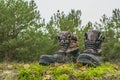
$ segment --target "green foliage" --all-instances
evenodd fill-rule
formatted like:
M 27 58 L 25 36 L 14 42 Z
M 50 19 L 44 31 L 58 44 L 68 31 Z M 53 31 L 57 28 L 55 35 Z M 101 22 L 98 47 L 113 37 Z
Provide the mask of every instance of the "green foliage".
M 93 79 L 103 80 L 108 78 L 110 79 L 115 78 L 117 80 L 117 79 L 119 80 L 120 72 L 119 67 L 117 65 L 108 63 L 102 64 L 102 65 L 95 68 L 94 67 L 82 66 L 81 67 L 76 65 L 77 64 L 72 63 L 68 64 L 60 64 L 53 66 L 54 65 L 46 66 L 39 65 L 35 63 L 36 64 L 31 64 L 28 66 L 29 65 L 24 65 L 21 67 L 20 67 L 18 76 L 19 78 L 19 80 L 42 80 L 46 79 L 59 80 L 80 80 L 78 79 L 83 80 L 95 80 Z
M 20 40 L 22 41 L 21 44 L 25 45 L 23 46 L 21 45 L 20 47 L 16 49 L 17 54 L 14 54 L 14 58 L 19 61 L 32 61 L 39 60 L 40 55 L 43 54 L 49 54 L 52 52 L 50 50 L 53 44 L 54 44 L 52 40 L 51 42 L 51 39 L 48 38 L 46 34 L 42 34 L 44 33 L 37 31 L 39 32 L 34 32 L 34 29 L 31 29 L 31 30 L 24 32 L 21 34 L 23 38 Z
M 65 74 L 64 74 L 57 76 L 55 80 L 69 80 L 69 76 Z
M 120 41 L 116 41 L 115 39 L 113 40 L 112 40 L 108 42 L 103 44 L 104 48 L 103 46 L 103 52 L 106 54 L 102 54 L 107 58 L 105 59 L 112 60 L 117 61 L 117 63 L 120 59 L 119 60 L 120 54 L 119 55 L 120 44 L 119 46 L 120 42 Z M 111 47 L 112 45 L 112 49 Z
M 95 77 L 96 77 L 100 80 L 102 80 L 103 75 L 104 75 L 108 72 L 110 72 L 112 76 L 112 74 L 113 74 L 115 70 L 114 70 L 112 66 L 111 68 L 111 64 L 107 63 L 101 66 L 95 67 L 97 68 L 89 67 L 90 68 L 85 67 L 84 66 L 83 71 L 79 71 L 74 73 L 74 75 L 78 78 L 86 80 L 90 79 L 90 80 Z M 108 66 L 109 66 L 109 67 L 108 68 Z
M 76 10 L 70 10 L 72 11 L 67 14 L 69 15 L 65 15 L 64 12 L 60 12 L 58 9 L 57 13 L 52 16 L 50 22 L 51 22 L 55 25 L 52 26 L 57 27 L 58 30 L 63 31 L 67 31 L 74 32 L 78 27 L 79 26 L 81 25 L 81 20 L 80 19 L 81 15 L 81 11 L 79 10 L 74 11 Z
M 64 66 L 60 66 L 55 68 L 51 71 L 50 70 L 50 74 L 55 75 L 67 74 L 71 73 L 72 69 L 73 68 L 68 67 L 63 65 Z
M 25 30 L 31 27 L 37 28 L 37 29 L 41 27 L 39 11 L 37 11 L 36 6 L 36 5 L 33 0 L 32 0 L 29 2 L 22 0 L 0 0 L 0 17 L 1 15 L 0 22 L 1 22 L 0 27 L 0 38 L 1 36 L 0 43 L 0 53 L 5 57 L 1 57 L 8 61 L 9 59 L 14 58 L 11 56 L 15 56 L 13 54 L 17 53 L 16 50 L 17 49 L 23 46 L 25 45 L 21 43 L 23 42 L 23 40 L 20 39 L 23 37 L 21 34 L 21 32 L 27 31 Z M 36 31 L 35 29 L 34 33 Z M 32 34 L 31 37 L 33 37 Z M 21 36 L 19 36 L 20 34 Z
M 42 80 L 42 74 L 46 67 L 45 66 L 41 66 L 38 64 L 33 64 L 31 65 L 27 67 L 28 66 L 20 68 L 19 72 L 18 76 L 19 74 L 19 80 Z

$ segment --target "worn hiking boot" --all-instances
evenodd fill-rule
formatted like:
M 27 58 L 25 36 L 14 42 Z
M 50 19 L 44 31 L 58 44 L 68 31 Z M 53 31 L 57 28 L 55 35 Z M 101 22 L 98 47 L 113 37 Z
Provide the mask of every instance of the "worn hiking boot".
M 77 63 L 83 63 L 81 64 L 91 65 L 95 67 L 100 65 L 102 63 L 102 59 L 101 56 L 97 55 L 96 54 L 98 53 L 94 53 L 90 52 L 90 50 L 87 51 L 86 49 L 86 51 L 79 55 L 77 59 Z

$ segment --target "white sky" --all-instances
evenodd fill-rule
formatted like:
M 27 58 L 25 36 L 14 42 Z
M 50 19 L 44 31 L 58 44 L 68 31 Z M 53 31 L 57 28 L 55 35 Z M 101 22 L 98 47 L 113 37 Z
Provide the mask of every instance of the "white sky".
M 114 8 L 119 8 L 120 10 L 120 0 L 35 0 L 35 2 L 36 2 L 41 15 L 41 17 L 45 18 L 46 22 L 48 22 L 49 21 L 51 16 L 55 13 L 58 11 L 56 10 L 65 11 L 63 12 L 67 13 L 72 9 L 78 10 L 78 9 L 82 11 L 82 15 L 81 17 L 82 21 L 82 25 L 84 25 L 89 21 L 93 22 L 93 24 L 96 20 L 98 22 L 102 15 L 105 14 L 108 16 L 111 16 L 112 14 L 112 10 L 116 9 Z

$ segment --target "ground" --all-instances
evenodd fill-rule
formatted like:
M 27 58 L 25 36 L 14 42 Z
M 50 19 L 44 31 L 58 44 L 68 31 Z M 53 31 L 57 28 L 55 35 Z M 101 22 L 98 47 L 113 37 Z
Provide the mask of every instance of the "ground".
M 80 64 L 73 63 L 65 64 L 60 64 L 56 63 L 51 65 L 44 66 L 42 65 L 38 65 L 40 64 L 36 62 L 34 63 L 28 63 L 30 64 L 26 63 L 0 63 L 0 80 L 120 80 L 120 68 L 119 64 L 115 64 L 107 62 L 103 64 L 102 65 L 95 68 L 96 67 L 86 66 L 88 65 L 84 66 L 83 66 Z

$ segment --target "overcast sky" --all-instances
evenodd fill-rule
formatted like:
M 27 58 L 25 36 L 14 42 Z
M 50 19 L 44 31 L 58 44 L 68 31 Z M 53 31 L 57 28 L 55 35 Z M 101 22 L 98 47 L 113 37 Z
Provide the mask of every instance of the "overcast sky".
M 82 15 L 81 17 L 82 21 L 82 25 L 86 24 L 89 20 L 90 21 L 94 23 L 95 21 L 99 21 L 99 20 L 103 14 L 107 14 L 105 15 L 110 16 L 112 15 L 112 10 L 116 9 L 114 8 L 119 8 L 120 10 L 120 0 L 35 0 L 35 2 L 36 2 L 41 15 L 41 17 L 46 18 L 44 19 L 48 22 L 51 16 L 52 15 L 57 12 L 57 10 L 63 11 L 67 14 L 71 9 L 79 10 L 78 9 L 82 11 Z

